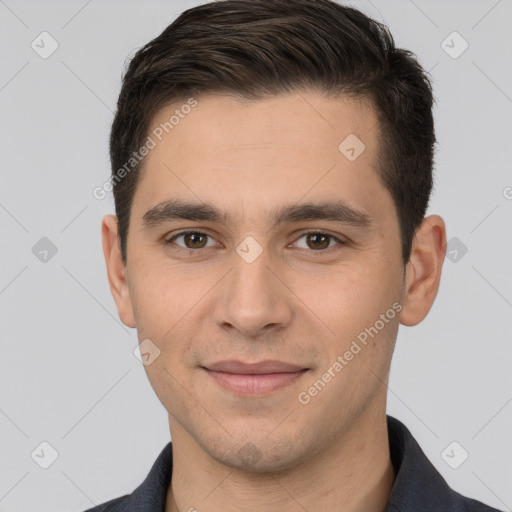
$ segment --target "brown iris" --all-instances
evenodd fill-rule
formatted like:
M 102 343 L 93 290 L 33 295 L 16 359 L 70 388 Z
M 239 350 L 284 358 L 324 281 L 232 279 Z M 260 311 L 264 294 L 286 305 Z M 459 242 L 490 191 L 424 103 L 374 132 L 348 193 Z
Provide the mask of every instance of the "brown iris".
M 202 248 L 206 245 L 207 235 L 202 233 L 196 232 L 191 232 L 189 233 L 184 233 L 183 236 L 184 241 L 187 247 L 193 249 Z M 202 237 L 204 244 L 199 241 Z
M 331 237 L 328 235 L 318 233 L 307 234 L 307 239 L 308 245 L 312 238 L 316 240 L 313 247 L 310 246 L 311 248 L 316 250 L 319 249 L 324 249 L 328 247 L 329 246 L 329 242 Z M 323 240 L 320 244 L 316 243 L 321 239 Z

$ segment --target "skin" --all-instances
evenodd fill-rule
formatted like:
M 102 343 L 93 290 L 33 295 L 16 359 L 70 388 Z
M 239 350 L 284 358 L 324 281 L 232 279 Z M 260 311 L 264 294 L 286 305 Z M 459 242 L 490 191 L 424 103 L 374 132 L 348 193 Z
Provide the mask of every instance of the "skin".
M 206 95 L 196 98 L 199 105 L 148 154 L 145 171 L 134 196 L 128 237 L 127 266 L 123 264 L 117 240 L 117 217 L 108 214 L 103 220 L 102 237 L 110 287 L 123 323 L 137 329 L 140 342 L 148 337 L 160 349 L 160 356 L 145 368 L 152 387 L 169 414 L 174 464 L 166 511 L 301 511 L 306 510 L 383 511 L 396 477 L 390 460 L 386 420 L 386 395 L 390 364 L 399 325 L 415 326 L 427 316 L 437 294 L 446 247 L 445 223 L 437 214 L 425 218 L 414 239 L 411 258 L 403 269 L 398 219 L 391 196 L 381 183 L 375 167 L 379 125 L 369 104 L 350 98 L 329 99 L 319 92 L 310 90 L 257 101 L 241 101 L 225 95 Z M 310 369 L 294 382 L 263 397 L 238 396 L 220 387 L 200 366 L 228 358 L 252 363 L 270 359 L 293 363 Z M 322 220 L 284 224 L 272 229 L 264 216 L 279 205 L 341 199 L 373 220 L 369 228 Z M 143 227 L 143 213 L 170 197 L 207 202 L 232 215 L 231 222 L 171 220 L 148 229 Z M 403 307 L 307 405 L 296 398 L 319 380 L 365 328 L 372 326 L 396 302 Z M 356 134 L 367 148 L 355 161 L 349 161 L 337 147 L 350 134 Z M 262 247 L 262 254 L 250 264 L 237 254 L 236 247 L 249 235 Z M 198 241 L 180 237 L 170 245 L 164 242 L 182 229 L 193 229 L 210 236 Z M 349 240 L 344 246 L 329 238 L 325 244 L 307 236 L 306 229 Z M 159 112 L 152 121 L 151 129 L 170 119 L 175 105 Z M 237 453 L 252 442 L 253 460 Z

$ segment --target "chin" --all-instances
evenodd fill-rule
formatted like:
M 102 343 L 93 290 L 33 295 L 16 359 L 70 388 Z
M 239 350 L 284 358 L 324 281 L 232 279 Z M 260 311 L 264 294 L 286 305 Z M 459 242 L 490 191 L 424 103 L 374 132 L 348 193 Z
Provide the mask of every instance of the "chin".
M 305 439 L 295 438 L 291 435 L 282 435 L 280 439 L 269 440 L 264 434 L 260 437 L 253 435 L 243 437 L 247 440 L 234 443 L 228 441 L 224 447 L 219 442 L 211 446 L 202 447 L 216 460 L 227 467 L 255 474 L 281 473 L 297 467 L 307 458 L 307 449 L 303 444 Z

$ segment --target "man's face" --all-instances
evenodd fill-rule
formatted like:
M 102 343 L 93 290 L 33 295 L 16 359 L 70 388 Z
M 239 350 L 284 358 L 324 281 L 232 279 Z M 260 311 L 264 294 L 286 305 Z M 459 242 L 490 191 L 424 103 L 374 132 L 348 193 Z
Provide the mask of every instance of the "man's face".
M 127 274 L 129 311 L 122 320 L 137 326 L 139 340 L 150 339 L 161 353 L 146 369 L 151 385 L 169 413 L 172 434 L 180 431 L 212 457 L 230 466 L 250 468 L 256 458 L 261 471 L 291 467 L 328 449 L 364 413 L 384 411 L 387 376 L 400 316 L 389 313 L 391 307 L 402 300 L 403 269 L 398 218 L 389 192 L 380 183 L 376 169 L 378 127 L 374 111 L 355 99 L 328 99 L 314 91 L 251 102 L 241 102 L 231 97 L 208 95 L 196 98 L 199 104 L 148 154 L 145 173 L 134 195 L 128 239 Z M 191 220 L 151 216 L 146 226 L 143 220 L 145 213 L 171 199 L 194 203 L 206 203 L 221 212 L 220 220 Z M 337 220 L 288 218 L 274 226 L 276 212 L 306 204 L 318 205 L 337 201 L 364 215 L 347 215 Z M 225 373 L 210 373 L 215 363 L 233 360 L 248 364 L 271 360 L 289 363 L 304 371 L 271 377 L 229 375 L 229 363 L 219 368 Z M 149 131 L 168 121 L 179 104 L 158 112 Z M 174 237 L 185 229 L 197 233 Z M 352 358 L 343 356 L 352 349 Z

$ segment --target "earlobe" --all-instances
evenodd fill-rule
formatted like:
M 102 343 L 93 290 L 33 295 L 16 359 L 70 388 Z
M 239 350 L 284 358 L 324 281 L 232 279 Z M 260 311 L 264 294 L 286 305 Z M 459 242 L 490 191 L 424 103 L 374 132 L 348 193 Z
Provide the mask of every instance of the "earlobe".
M 103 250 L 110 289 L 117 307 L 119 316 L 122 322 L 129 327 L 136 327 L 131 299 L 126 276 L 126 267 L 122 259 L 121 253 L 118 242 L 118 234 L 117 217 L 114 215 L 107 215 L 103 218 L 102 225 L 102 238 Z
M 442 267 L 446 252 L 446 230 L 444 221 L 439 215 L 432 215 L 425 218 L 418 229 L 414 238 L 410 258 L 407 264 L 403 300 L 403 307 L 400 317 L 400 323 L 407 326 L 417 325 L 426 317 L 432 306 L 439 288 Z

